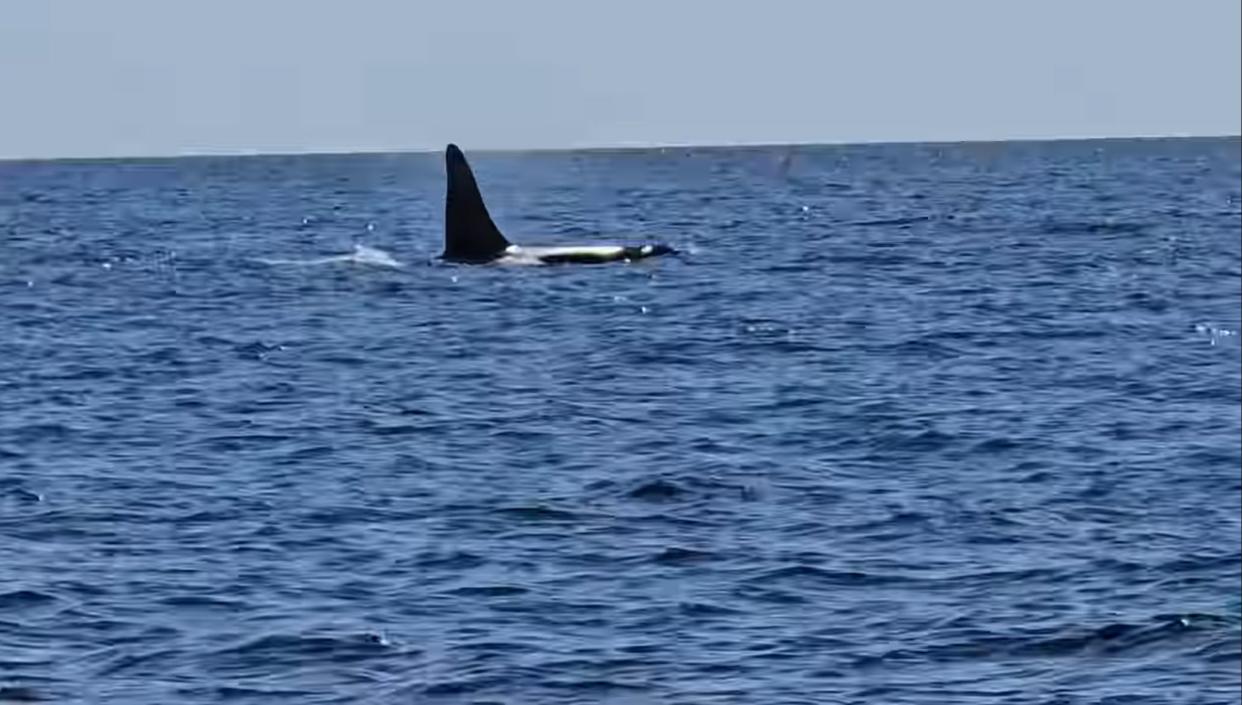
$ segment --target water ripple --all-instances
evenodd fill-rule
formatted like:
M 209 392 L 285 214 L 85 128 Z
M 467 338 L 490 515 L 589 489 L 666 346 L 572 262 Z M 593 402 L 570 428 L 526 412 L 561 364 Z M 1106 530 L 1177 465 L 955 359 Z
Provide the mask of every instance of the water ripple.
M 615 268 L 469 268 L 438 262 L 443 186 L 438 156 L 366 155 L 0 163 L 0 233 L 0 620 L 0 702 L 129 703 L 883 703 L 895 705 L 1236 702 L 1242 652 L 1239 313 L 1239 147 L 1237 139 L 657 150 L 477 155 L 474 164 L 501 225 L 521 240 L 658 239 L 676 243 L 682 256 Z

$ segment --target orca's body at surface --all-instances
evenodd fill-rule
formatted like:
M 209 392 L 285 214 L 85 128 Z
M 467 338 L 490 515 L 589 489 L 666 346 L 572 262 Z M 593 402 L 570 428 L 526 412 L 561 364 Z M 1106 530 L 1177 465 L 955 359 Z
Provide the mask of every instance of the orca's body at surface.
M 445 157 L 447 177 L 445 208 L 445 247 L 440 259 L 452 262 L 472 264 L 502 263 L 517 264 L 591 264 L 636 260 L 675 252 L 674 248 L 661 244 L 650 244 L 638 246 L 608 245 L 580 246 L 519 246 L 511 243 L 503 236 L 490 217 L 473 174 L 462 151 L 451 143 L 446 149 Z

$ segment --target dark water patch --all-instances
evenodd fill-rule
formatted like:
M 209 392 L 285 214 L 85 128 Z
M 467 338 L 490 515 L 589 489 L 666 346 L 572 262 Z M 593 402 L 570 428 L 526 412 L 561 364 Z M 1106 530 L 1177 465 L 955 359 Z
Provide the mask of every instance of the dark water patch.
M 912 216 L 874 219 L 850 222 L 848 225 L 858 227 L 895 226 L 902 226 L 931 221 L 933 217 L 924 215 L 925 216 Z
M 1013 453 L 1023 450 L 1025 444 L 1021 440 L 1010 438 L 998 437 L 996 438 L 990 438 L 979 442 L 970 448 L 969 452 L 973 454 L 988 455 L 996 455 Z
M 37 422 L 6 428 L 0 428 L 0 439 L 7 435 L 12 442 L 18 445 L 27 445 L 42 442 L 64 441 L 70 437 L 81 433 L 82 430 L 71 425 L 58 422 Z
M 219 686 L 215 687 L 191 687 L 179 688 L 176 695 L 194 700 L 218 700 L 224 702 L 266 702 L 270 701 L 287 702 L 291 699 L 303 702 L 314 702 L 321 693 L 311 690 L 230 686 Z
M 377 423 L 368 419 L 364 419 L 358 423 L 369 433 L 379 437 L 411 435 L 428 432 L 433 432 L 436 430 L 423 425 L 413 424 L 389 424 Z
M 494 513 L 502 518 L 514 521 L 527 522 L 549 522 L 556 523 L 580 521 L 583 517 L 574 512 L 541 505 L 507 507 L 494 510 Z
M 691 617 L 709 618 L 718 616 L 722 617 L 726 617 L 743 613 L 742 611 L 717 604 L 701 602 L 680 603 L 677 608 L 681 614 Z
M 576 697 L 593 695 L 598 696 L 615 691 L 645 692 L 649 687 L 642 683 L 629 683 L 615 680 L 599 679 L 579 679 L 549 678 L 542 681 L 540 685 L 547 688 L 572 692 Z
M 20 686 L 0 686 L 0 703 L 36 703 L 48 701 L 54 700 L 50 693 L 45 693 L 34 687 Z
M 488 559 L 481 555 L 463 551 L 455 551 L 447 553 L 436 551 L 430 551 L 418 555 L 415 559 L 416 565 L 422 568 L 433 569 L 440 569 L 452 571 L 457 570 L 467 570 L 480 567 L 488 563 Z
M 55 596 L 38 591 L 21 589 L 0 594 L 0 611 L 23 611 L 46 606 L 57 601 Z
M 299 666 L 313 664 L 347 663 L 381 658 L 398 652 L 397 648 L 388 644 L 382 636 L 371 632 L 351 635 L 331 636 L 311 636 L 276 634 L 259 637 L 214 652 L 209 662 L 213 668 L 236 670 L 258 674 L 261 670 L 260 664 L 288 666 Z M 411 656 L 417 653 L 403 649 L 399 652 Z
M 650 558 L 655 563 L 666 565 L 690 565 L 708 562 L 717 559 L 716 555 L 710 552 L 678 547 L 669 547 Z
M 0 490 L 0 499 L 6 500 L 17 505 L 35 505 L 43 502 L 45 498 L 41 494 L 22 487 L 11 488 Z
M 892 514 L 881 519 L 840 526 L 840 530 L 867 534 L 889 530 L 930 526 L 933 520 L 933 516 L 917 512 L 907 512 L 903 511 Z
M 1132 235 L 1141 234 L 1152 226 L 1146 223 L 1111 220 L 1084 220 L 1080 221 L 1068 220 L 1052 220 L 1041 223 L 1039 227 L 1040 232 L 1049 235 Z
M 650 502 L 662 502 L 673 501 L 686 498 L 692 494 L 689 489 L 675 482 L 662 478 L 656 478 L 642 482 L 628 491 L 627 496 L 633 499 Z
M 187 595 L 185 596 L 171 596 L 160 600 L 161 604 L 175 609 L 179 609 L 230 612 L 240 612 L 246 610 L 248 606 L 245 602 L 208 596 L 201 596 Z
M 876 449 L 882 453 L 894 452 L 899 453 L 929 453 L 946 449 L 956 444 L 959 439 L 953 435 L 934 429 L 926 429 L 921 431 L 907 432 L 883 433 L 875 437 L 872 442 Z
M 295 440 L 296 436 L 280 434 L 250 433 L 248 434 L 228 434 L 203 439 L 199 442 L 212 452 L 236 452 L 269 447 L 293 440 Z
M 527 594 L 530 590 L 521 586 L 505 585 L 484 585 L 482 586 L 465 586 L 453 589 L 447 592 L 454 595 L 466 597 L 503 597 Z

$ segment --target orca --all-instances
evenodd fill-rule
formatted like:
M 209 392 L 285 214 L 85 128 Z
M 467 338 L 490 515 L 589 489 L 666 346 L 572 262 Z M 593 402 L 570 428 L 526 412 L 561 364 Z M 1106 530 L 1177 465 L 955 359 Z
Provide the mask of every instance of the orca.
M 499 231 L 489 214 L 472 171 L 462 151 L 454 144 L 448 144 L 445 154 L 446 176 L 444 250 L 440 257 L 444 261 L 468 264 L 596 264 L 621 261 L 626 262 L 677 252 L 672 247 L 662 244 L 647 244 L 638 246 L 616 245 L 552 246 L 520 246 L 512 243 Z

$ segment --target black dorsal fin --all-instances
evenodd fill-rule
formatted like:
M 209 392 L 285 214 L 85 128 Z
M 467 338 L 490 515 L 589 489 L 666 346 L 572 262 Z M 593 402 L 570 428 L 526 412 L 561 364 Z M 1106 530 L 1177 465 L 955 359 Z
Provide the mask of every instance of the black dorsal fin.
M 473 174 L 461 150 L 455 144 L 449 144 L 446 149 L 445 158 L 447 178 L 445 209 L 445 248 L 441 258 L 448 260 L 466 262 L 486 262 L 501 256 L 510 243 L 500 232 L 490 217 Z

